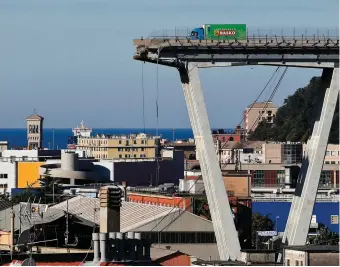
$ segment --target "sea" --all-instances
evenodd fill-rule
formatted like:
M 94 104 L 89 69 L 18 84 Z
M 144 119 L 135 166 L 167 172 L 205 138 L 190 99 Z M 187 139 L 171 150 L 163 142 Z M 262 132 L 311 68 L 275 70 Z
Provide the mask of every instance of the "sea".
M 8 141 L 10 148 L 21 147 L 27 147 L 27 129 L 23 128 L 22 129 L 16 128 L 14 129 L 0 129 L 0 141 Z M 148 128 L 150 129 L 130 128 L 96 128 L 98 129 L 93 129 L 92 134 L 96 134 L 99 133 L 103 134 L 122 135 L 127 134 L 142 133 L 142 132 L 153 135 L 156 135 L 157 129 Z M 173 140 L 173 136 L 176 139 L 186 140 L 193 137 L 192 129 L 167 129 L 163 128 L 158 130 L 158 135 L 169 140 Z M 54 142 L 55 148 L 62 149 L 67 148 L 68 137 L 73 135 L 71 128 L 55 128 L 54 133 Z M 43 146 L 46 148 L 52 149 L 53 143 L 53 128 L 44 128 L 43 137 Z
M 4 129 L 0 129 L 0 141 L 8 141 L 10 148 L 21 147 L 27 147 L 27 129 L 23 128 L 8 129 L 2 128 Z M 93 128 L 92 135 L 99 133 L 102 134 L 123 135 L 125 134 L 144 133 L 152 135 L 157 135 L 157 129 L 153 128 L 141 129 L 143 128 Z M 188 128 L 175 129 L 171 128 L 162 128 L 158 130 L 158 134 L 163 138 L 170 140 L 188 140 L 189 138 L 193 138 L 193 134 L 192 129 Z M 71 128 L 55 128 L 54 133 L 54 141 L 55 149 L 63 149 L 67 148 L 68 137 L 73 135 Z M 53 143 L 53 128 L 44 128 L 43 137 L 43 144 L 44 148 L 52 149 Z M 232 129 L 223 129 L 227 132 L 232 131 Z

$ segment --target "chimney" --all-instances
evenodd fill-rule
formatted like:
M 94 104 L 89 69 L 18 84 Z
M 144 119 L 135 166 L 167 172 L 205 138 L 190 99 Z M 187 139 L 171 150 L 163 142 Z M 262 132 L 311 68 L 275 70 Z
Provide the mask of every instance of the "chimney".
M 120 232 L 120 209 L 121 205 L 122 191 L 119 187 L 115 186 L 111 186 L 107 187 L 102 187 L 100 190 L 100 233 Z
M 127 185 L 126 181 L 122 181 L 123 193 L 124 197 L 124 201 L 128 202 L 126 201 L 128 201 L 127 194 Z
M 116 233 L 116 240 L 117 238 L 116 243 L 118 248 L 117 255 L 118 253 L 118 258 L 116 259 L 120 261 L 124 260 L 124 258 L 125 254 L 124 256 L 125 251 L 124 244 L 125 240 L 124 239 L 124 234 L 120 232 Z
M 137 260 L 141 260 L 143 257 L 143 247 L 141 239 L 141 233 L 135 233 L 136 247 L 137 245 L 136 254 Z
M 128 232 L 127 235 L 128 240 L 128 244 L 129 248 L 128 247 L 129 253 L 129 260 L 136 260 L 136 243 L 134 239 L 135 237 L 134 232 Z
M 116 233 L 114 232 L 110 232 L 109 235 L 109 243 L 108 241 L 109 247 L 108 251 L 109 255 L 108 256 L 110 261 L 115 260 L 116 260 L 117 256 L 116 247 L 117 249 L 116 240 Z
M 107 262 L 107 233 L 101 233 L 99 234 L 100 240 L 100 251 L 101 255 L 100 262 Z
M 92 237 L 94 250 L 94 256 L 93 260 L 94 262 L 98 262 L 99 260 L 99 234 L 97 233 L 92 233 Z

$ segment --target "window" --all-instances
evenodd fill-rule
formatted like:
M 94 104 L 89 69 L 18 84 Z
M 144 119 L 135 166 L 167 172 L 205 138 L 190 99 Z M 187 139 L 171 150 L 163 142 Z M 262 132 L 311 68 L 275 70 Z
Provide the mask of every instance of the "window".
M 331 164 L 336 164 L 336 162 L 335 161 L 331 161 Z
M 141 148 L 141 151 L 144 151 L 144 148 Z
M 137 144 L 137 142 L 138 141 L 134 140 L 134 144 Z
M 304 265 L 303 261 L 300 261 L 300 266 L 304 266 Z
M 299 261 L 297 260 L 295 260 L 295 266 L 299 266 Z
M 331 224 L 339 224 L 338 215 L 331 215 Z
M 286 266 L 290 266 L 290 259 L 286 259 Z
M 122 144 L 122 142 L 123 141 L 119 140 L 119 144 Z
M 331 151 L 331 156 L 336 156 L 337 152 L 335 151 Z
M 126 140 L 126 146 L 130 145 L 129 144 L 129 140 Z
M 123 155 L 119 154 L 119 158 L 122 158 L 122 156 Z
M 325 161 L 325 164 L 330 164 L 330 162 L 329 161 Z
M 326 156 L 329 156 L 330 155 L 330 151 L 326 151 Z
M 138 157 L 136 156 L 138 155 L 134 154 L 134 158 Z
M 141 140 L 141 144 L 144 144 L 144 140 Z
M 8 179 L 6 178 L 8 178 L 8 174 L 0 174 L 0 178 Z

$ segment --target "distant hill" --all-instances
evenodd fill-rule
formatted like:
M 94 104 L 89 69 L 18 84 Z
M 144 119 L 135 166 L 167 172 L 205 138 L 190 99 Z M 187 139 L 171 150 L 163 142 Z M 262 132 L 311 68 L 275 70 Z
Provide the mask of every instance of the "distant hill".
M 311 135 L 313 130 L 313 115 L 315 114 L 318 101 L 319 101 L 317 91 L 326 87 L 326 86 L 322 81 L 321 77 L 313 77 L 310 82 L 306 87 L 298 89 L 295 93 L 284 100 L 284 104 L 279 108 L 273 124 L 269 124 L 265 121 L 261 121 L 255 131 L 251 133 L 249 138 L 250 140 L 273 141 L 281 141 L 306 142 Z M 338 99 L 333 119 L 332 126 L 329 138 L 329 143 L 339 144 L 339 101 Z

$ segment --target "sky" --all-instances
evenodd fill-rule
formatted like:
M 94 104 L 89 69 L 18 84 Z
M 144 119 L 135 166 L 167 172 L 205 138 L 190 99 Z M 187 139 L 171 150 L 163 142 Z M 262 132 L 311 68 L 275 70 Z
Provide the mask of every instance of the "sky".
M 0 0 L 0 113 L 0 128 L 25 128 L 25 117 L 32 114 L 34 110 L 45 118 L 45 127 L 67 128 L 74 127 L 82 120 L 89 126 L 96 128 L 143 128 L 142 77 L 142 63 L 132 59 L 135 49 L 132 40 L 142 36 L 146 37 L 156 30 L 191 28 L 208 23 L 245 23 L 252 28 L 279 28 L 290 29 L 294 27 L 336 28 L 339 24 L 339 0 L 287 0 L 283 1 L 263 0 L 218 0 L 210 1 L 174 0 L 170 1 L 148 0 L 141 1 L 131 0 L 118 1 L 108 0 Z M 200 70 L 200 74 L 211 127 L 216 128 L 233 128 L 240 122 L 244 108 L 254 101 L 274 71 L 275 67 L 249 66 Z M 175 69 L 161 66 L 159 70 L 159 128 L 191 128 L 178 73 Z M 299 88 L 307 85 L 310 79 L 321 74 L 321 70 L 289 68 L 285 77 L 273 100 L 274 104 L 281 105 L 285 99 Z M 144 65 L 145 115 L 145 127 L 150 128 L 156 127 L 156 65 L 147 63 Z M 274 85 L 264 93 L 262 100 L 267 100 Z

